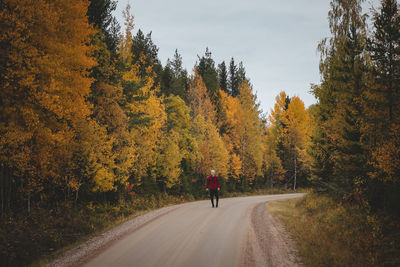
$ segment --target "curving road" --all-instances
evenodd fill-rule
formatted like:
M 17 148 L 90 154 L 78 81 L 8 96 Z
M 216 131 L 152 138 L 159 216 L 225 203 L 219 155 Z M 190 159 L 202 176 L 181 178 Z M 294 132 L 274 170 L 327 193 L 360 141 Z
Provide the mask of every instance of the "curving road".
M 304 194 L 285 194 L 281 195 L 275 195 L 220 199 L 220 208 L 211 208 L 210 201 L 199 201 L 181 205 L 176 209 L 148 223 L 134 232 L 129 234 L 103 251 L 84 265 L 89 267 L 112 266 L 203 266 L 237 266 L 242 264 L 242 256 L 246 243 L 245 239 L 249 228 L 250 219 L 253 208 L 260 204 L 272 200 L 285 199 L 299 197 Z

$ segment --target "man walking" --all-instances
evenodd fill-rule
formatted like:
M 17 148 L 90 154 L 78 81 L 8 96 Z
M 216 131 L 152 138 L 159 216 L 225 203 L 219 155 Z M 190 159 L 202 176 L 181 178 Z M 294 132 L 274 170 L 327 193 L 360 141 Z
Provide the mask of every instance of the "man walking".
M 215 174 L 215 170 L 211 170 L 211 177 L 210 175 L 207 179 L 206 189 L 208 192 L 208 190 L 210 191 L 210 195 L 212 206 L 213 209 L 214 207 L 214 195 L 216 199 L 216 206 L 218 209 L 218 204 L 219 198 L 218 194 L 220 189 L 220 183 L 217 176 Z

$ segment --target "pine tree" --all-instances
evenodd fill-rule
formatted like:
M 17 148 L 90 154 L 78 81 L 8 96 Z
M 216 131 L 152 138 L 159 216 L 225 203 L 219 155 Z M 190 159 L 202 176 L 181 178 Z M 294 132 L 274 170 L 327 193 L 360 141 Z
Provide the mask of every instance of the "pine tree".
M 363 136 L 368 142 L 370 153 L 370 161 L 373 168 L 369 174 L 371 181 L 369 184 L 369 196 L 372 206 L 377 207 L 395 209 L 400 213 L 397 207 L 400 184 L 400 167 L 393 162 L 399 162 L 400 148 L 400 107 L 400 13 L 398 7 L 397 1 L 390 0 L 382 1 L 381 9 L 374 14 L 374 33 L 368 41 L 368 49 L 371 54 L 372 64 L 371 70 L 372 81 L 368 91 L 364 92 L 364 113 L 366 114 L 363 124 L 364 128 Z
M 239 95 L 239 84 L 240 86 L 239 79 L 237 73 L 237 67 L 234 61 L 234 58 L 232 57 L 230 62 L 229 69 L 229 74 L 228 85 L 229 91 L 231 96 L 236 97 Z
M 173 59 L 174 60 L 170 61 L 170 65 L 174 75 L 174 77 L 179 77 L 184 73 L 182 57 L 178 52 L 178 51 L 176 48 Z
M 225 92 L 228 93 L 228 77 L 226 65 L 224 60 L 222 63 L 218 65 L 218 74 L 219 88 Z
M 386 0 L 382 2 L 382 6 L 380 12 L 375 14 L 374 24 L 375 30 L 372 38 L 369 42 L 369 49 L 375 68 L 376 81 L 379 87 L 377 94 L 381 94 L 384 102 L 379 104 L 382 109 L 386 107 L 387 111 L 383 116 L 387 119 L 388 117 L 388 126 L 393 122 L 396 105 L 395 101 L 399 94 L 400 68 L 399 58 L 400 50 L 399 46 L 400 42 L 400 21 L 397 1 L 393 0 Z
M 187 70 L 183 69 L 183 65 L 182 58 L 177 49 L 175 51 L 174 57 L 172 61 L 168 59 L 165 67 L 162 74 L 161 80 L 161 89 L 164 94 L 167 95 L 173 94 L 179 96 L 183 99 L 187 101 L 187 95 L 189 84 L 189 80 L 187 76 Z
M 242 61 L 241 63 L 240 61 L 237 73 L 237 76 L 239 85 L 243 83 L 243 82 L 247 80 L 246 76 L 246 72 Z
M 112 13 L 116 8 L 117 2 L 113 0 L 89 0 L 90 3 L 88 7 L 87 13 L 88 19 L 90 24 L 94 23 L 94 27 L 98 28 L 104 31 L 107 31 L 112 24 L 114 17 L 113 18 Z
M 133 65 L 137 63 L 139 64 L 139 73 L 144 79 L 148 74 L 148 69 L 151 68 L 154 75 L 154 87 L 157 87 L 160 83 L 160 79 L 162 70 L 162 66 L 158 57 L 158 52 L 159 48 L 153 43 L 151 36 L 152 32 L 149 33 L 145 36 L 143 32 L 139 29 L 135 36 L 133 36 L 132 41 L 131 51 L 132 55 L 131 62 Z
M 314 133 L 323 133 L 313 138 L 315 150 L 325 153 L 316 157 L 314 166 L 332 168 L 333 173 L 328 170 L 316 170 L 327 174 L 320 183 L 342 195 L 354 193 L 355 185 L 364 179 L 366 161 L 364 147 L 361 141 L 361 98 L 362 92 L 365 88 L 365 20 L 365 16 L 361 14 L 361 1 L 356 0 L 352 1 L 334 0 L 331 3 L 332 8 L 329 14 L 330 29 L 333 37 L 323 40 L 319 47 L 321 54 L 321 62 L 320 67 L 322 78 L 322 85 L 314 87 L 314 93 L 318 100 L 318 115 L 316 127 L 322 127 Z M 322 160 L 330 162 L 319 162 Z
M 112 14 L 113 11 L 115 11 L 117 5 L 117 1 L 111 0 L 90 0 L 90 5 L 89 3 L 87 14 L 90 25 L 91 23 L 97 29 L 101 32 L 104 37 L 104 41 L 107 45 L 109 51 L 111 51 L 111 56 L 114 60 L 117 56 L 117 50 L 119 43 L 119 36 L 120 26 L 116 19 Z
M 204 56 L 200 57 L 198 56 L 199 63 L 195 66 L 197 70 L 197 71 L 202 78 L 204 82 L 209 93 L 211 99 L 214 105 L 218 105 L 219 98 L 218 89 L 219 84 L 218 81 L 218 74 L 216 69 L 214 60 L 212 58 L 212 54 L 207 47 Z
M 171 68 L 171 63 L 169 59 L 168 58 L 166 66 L 163 69 L 160 79 L 160 84 L 161 92 L 166 96 L 173 94 L 173 91 L 171 87 L 172 79 L 173 81 L 174 76 L 173 72 Z

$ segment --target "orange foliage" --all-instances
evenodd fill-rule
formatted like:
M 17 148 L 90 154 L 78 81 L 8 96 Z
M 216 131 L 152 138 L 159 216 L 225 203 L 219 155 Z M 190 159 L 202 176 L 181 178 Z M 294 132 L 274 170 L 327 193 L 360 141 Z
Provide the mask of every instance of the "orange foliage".
M 90 44 L 91 37 L 95 32 L 86 20 L 87 2 L 78 0 L 66 1 L 56 0 L 52 1 L 38 0 L 6 0 L 1 3 L 4 7 L 0 12 L 0 21 L 2 21 L 1 54 L 5 56 L 1 63 L 2 96 L 0 132 L 1 137 L 0 144 L 0 160 L 10 167 L 18 169 L 18 177 L 30 177 L 23 181 L 27 190 L 41 190 L 49 178 L 51 183 L 62 184 L 75 190 L 80 186 L 70 164 L 76 152 L 72 149 L 80 146 L 76 143 L 79 138 L 79 125 L 87 120 L 91 110 L 86 101 L 92 81 L 89 77 L 89 69 L 96 64 L 92 56 L 94 49 Z

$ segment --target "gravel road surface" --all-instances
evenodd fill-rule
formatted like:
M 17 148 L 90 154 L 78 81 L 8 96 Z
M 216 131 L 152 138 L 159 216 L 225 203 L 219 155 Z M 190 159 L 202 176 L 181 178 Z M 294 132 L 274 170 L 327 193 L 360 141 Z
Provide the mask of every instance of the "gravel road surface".
M 112 230 L 68 252 L 64 256 L 48 265 L 51 266 L 73 266 L 82 265 L 90 267 L 113 266 L 138 266 L 142 267 L 151 266 L 200 266 L 230 266 L 295 266 L 300 265 L 294 246 L 281 224 L 270 215 L 265 206 L 267 201 L 300 197 L 304 194 L 284 194 L 221 199 L 219 208 L 211 208 L 211 201 L 199 201 L 169 207 L 157 210 L 135 218 Z

